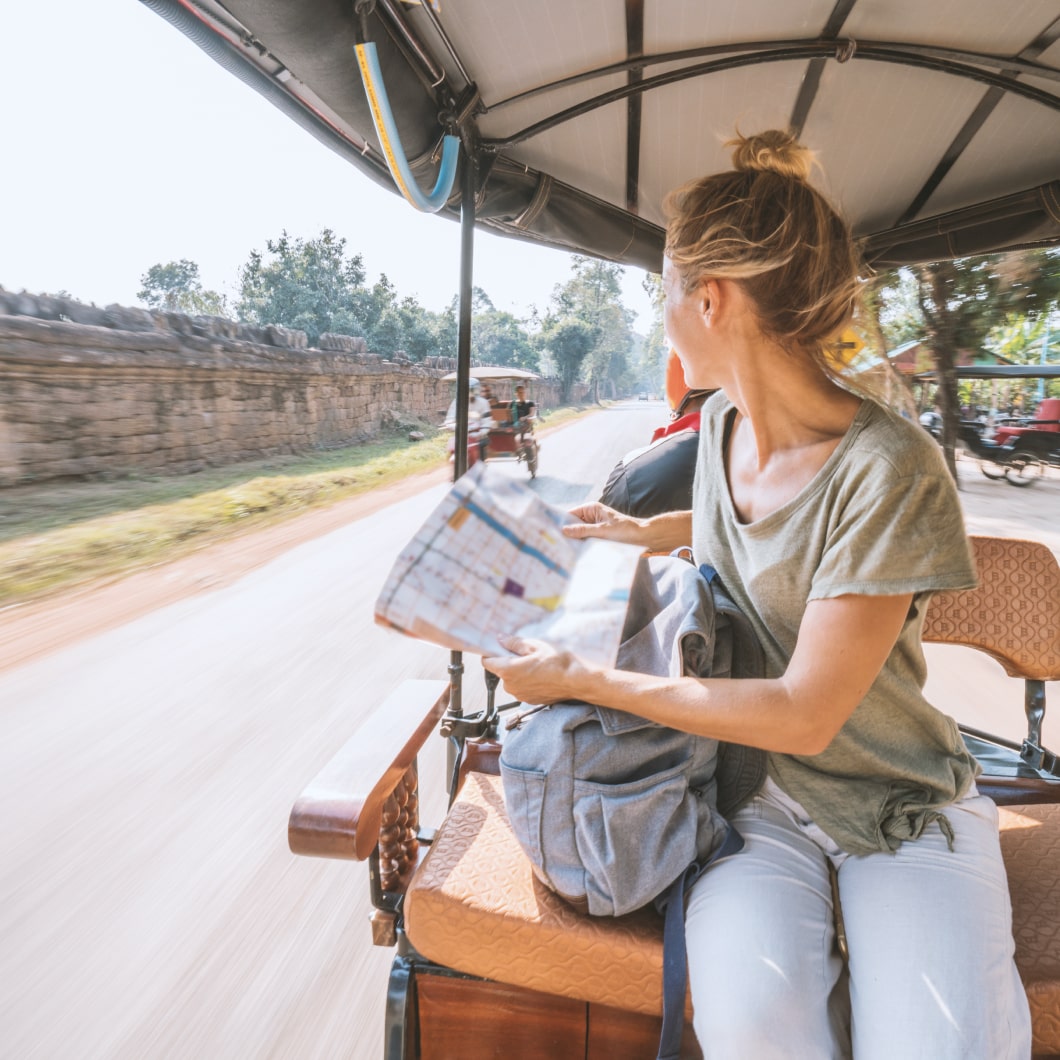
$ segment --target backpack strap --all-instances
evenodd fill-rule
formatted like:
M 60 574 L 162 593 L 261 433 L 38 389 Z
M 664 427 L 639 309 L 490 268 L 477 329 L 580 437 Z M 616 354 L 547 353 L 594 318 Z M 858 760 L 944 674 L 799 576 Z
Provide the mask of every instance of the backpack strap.
M 663 949 L 663 1016 L 657 1060 L 679 1060 L 683 1025 L 684 1006 L 687 987 L 687 957 L 685 933 L 685 897 L 693 885 L 706 870 L 719 861 L 740 852 L 744 846 L 743 837 L 731 824 L 727 824 L 724 839 L 703 865 L 693 861 L 656 901 L 656 906 L 664 916 Z

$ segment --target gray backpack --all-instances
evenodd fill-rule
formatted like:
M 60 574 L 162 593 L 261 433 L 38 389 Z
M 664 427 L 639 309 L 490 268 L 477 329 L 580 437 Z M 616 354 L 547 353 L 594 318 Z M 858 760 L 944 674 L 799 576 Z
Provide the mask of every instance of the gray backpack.
M 679 964 L 680 980 L 664 984 L 664 1035 L 679 1039 L 684 993 L 683 901 L 675 901 L 707 865 L 738 851 L 744 844 L 724 818 L 749 799 L 764 779 L 763 753 L 670 729 L 621 711 L 574 701 L 528 710 L 509 723 L 500 760 L 506 807 L 514 832 L 542 882 L 574 906 L 593 915 L 620 916 L 654 902 L 682 914 L 675 928 L 667 924 L 664 963 Z M 756 678 L 764 673 L 763 653 L 749 622 L 728 597 L 711 567 L 697 568 L 678 556 L 646 558 L 640 565 L 631 592 L 617 668 L 663 676 Z M 674 1042 L 660 1049 L 660 1056 L 676 1055 Z M 680 944 L 679 958 L 668 952 Z

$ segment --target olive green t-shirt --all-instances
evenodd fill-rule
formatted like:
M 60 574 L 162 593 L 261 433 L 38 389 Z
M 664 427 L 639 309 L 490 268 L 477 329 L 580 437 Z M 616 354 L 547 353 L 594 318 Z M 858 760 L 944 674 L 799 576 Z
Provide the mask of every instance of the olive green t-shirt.
M 866 399 L 845 436 L 812 481 L 790 502 L 758 521 L 743 525 L 736 515 L 726 481 L 723 447 L 735 410 L 722 392 L 704 405 L 693 501 L 693 545 L 696 563 L 710 563 L 755 628 L 764 649 L 768 677 L 782 676 L 789 662 L 808 600 L 853 594 L 882 595 L 914 593 L 913 603 L 895 646 L 869 692 L 824 751 L 814 756 L 769 753 L 769 774 L 843 850 L 853 854 L 893 850 L 935 821 L 950 835 L 942 809 L 966 793 L 979 767 L 965 748 L 955 722 L 931 706 L 921 693 L 927 672 L 920 639 L 926 602 L 932 591 L 972 587 L 977 580 L 955 488 L 938 447 L 925 430 Z

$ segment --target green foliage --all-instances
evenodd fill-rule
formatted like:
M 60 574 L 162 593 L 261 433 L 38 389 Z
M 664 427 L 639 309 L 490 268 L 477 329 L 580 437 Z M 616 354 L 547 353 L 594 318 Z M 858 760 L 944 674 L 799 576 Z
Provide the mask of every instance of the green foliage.
M 472 289 L 472 316 L 494 311 L 496 307 L 488 295 L 481 287 L 474 285 Z
M 457 356 L 457 298 L 442 313 L 426 310 L 414 297 L 401 297 L 385 274 L 369 287 L 361 255 L 347 253 L 346 241 L 325 227 L 316 238 L 304 239 L 283 231 L 278 239 L 266 240 L 264 251 L 253 250 L 239 272 L 239 294 L 233 312 L 239 319 L 261 326 L 273 324 L 303 331 L 314 346 L 325 332 L 363 336 L 370 351 L 388 358 L 400 353 L 417 362 L 435 356 Z M 577 356 L 578 366 L 567 387 L 585 370 L 594 396 L 633 388 L 659 389 L 665 355 L 660 315 L 647 345 L 631 331 L 631 314 L 621 303 L 622 266 L 585 257 L 573 257 L 572 278 L 554 288 L 550 309 L 543 322 L 535 307 L 525 320 L 496 307 L 483 287 L 472 288 L 473 355 L 478 362 L 542 372 L 569 373 L 580 342 L 569 341 L 574 332 L 555 330 L 559 325 L 580 320 L 594 337 L 589 350 Z M 142 279 L 141 297 L 150 306 L 196 313 L 226 314 L 227 308 L 222 297 L 201 287 L 196 263 L 184 261 L 154 266 Z M 563 366 L 556 362 L 544 332 L 562 334 Z
M 884 339 L 886 349 L 882 352 L 893 350 L 907 342 L 920 338 L 923 333 L 923 322 L 918 297 L 918 279 L 909 269 L 890 269 L 880 274 L 867 299 L 870 304 L 870 311 L 875 313 Z
M 669 351 L 669 344 L 665 335 L 663 320 L 664 297 L 661 274 L 646 274 L 642 282 L 643 289 L 651 296 L 653 311 L 652 322 L 645 340 L 639 351 L 639 371 L 635 389 L 659 394 L 664 390 L 666 367 Z
M 432 313 L 425 309 L 413 297 L 404 297 L 393 311 L 400 325 L 402 345 L 400 347 L 412 361 L 421 361 L 430 356 L 436 356 L 443 353 L 448 356 L 455 354 L 455 346 L 452 351 L 443 348 L 440 339 L 439 314 Z
M 365 273 L 360 255 L 346 256 L 344 240 L 327 228 L 315 239 L 291 238 L 284 230 L 279 239 L 266 241 L 267 254 L 252 251 L 240 274 L 240 298 L 237 308 L 241 318 L 259 325 L 276 324 L 304 331 L 314 345 L 324 332 L 352 335 L 366 335 L 366 322 L 372 315 L 371 298 L 364 286 Z
M 1060 293 L 1060 271 L 1052 254 L 1038 253 L 966 258 L 917 266 L 914 271 L 918 284 L 918 301 L 924 324 L 933 349 L 943 342 L 949 342 L 957 349 L 977 350 L 983 347 L 991 331 L 1019 317 L 1035 318 L 1055 303 Z
M 1043 343 L 1048 342 L 1060 358 L 1060 318 L 1050 321 L 1050 314 L 1040 313 L 1033 317 L 1020 317 L 1009 320 L 993 330 L 987 339 L 987 347 L 994 353 L 1014 363 L 1021 364 L 1040 363 Z
M 477 359 L 485 364 L 513 367 L 535 372 L 539 370 L 540 360 L 538 350 L 533 347 L 530 335 L 520 320 L 511 313 L 491 308 L 474 316 L 472 322 L 473 349 Z
M 243 318 L 259 324 L 274 323 L 305 331 L 312 344 L 325 332 L 364 336 L 369 350 L 388 358 L 400 353 L 417 362 L 431 356 L 456 356 L 456 318 L 453 312 L 432 313 L 411 297 L 399 298 L 396 288 L 384 273 L 371 287 L 365 286 L 365 272 L 360 254 L 347 258 L 344 241 L 326 228 L 315 240 L 292 239 L 285 231 L 280 240 L 267 242 L 269 260 L 255 250 L 242 271 L 242 296 L 238 307 Z
M 593 337 L 590 347 L 578 362 L 578 373 L 584 362 L 588 364 L 589 383 L 593 397 L 598 399 L 603 389 L 609 389 L 613 394 L 620 389 L 630 372 L 634 344 L 629 311 L 621 304 L 621 279 L 624 271 L 620 265 L 575 255 L 572 264 L 573 278 L 555 288 L 552 298 L 552 308 L 542 335 L 554 336 L 557 327 L 569 322 L 579 321 Z M 544 342 L 557 357 L 557 366 L 563 381 L 572 363 L 569 353 L 564 362 L 560 362 L 554 337 L 549 337 Z M 577 377 L 577 373 L 564 385 L 566 394 Z M 572 343 L 567 339 L 569 349 L 576 349 L 581 340 Z
M 549 351 L 556 365 L 561 380 L 561 400 L 569 402 L 573 384 L 578 378 L 586 358 L 596 344 L 598 337 L 596 329 L 585 321 L 571 317 L 552 319 L 543 329 L 542 342 Z
M 199 267 L 196 263 L 186 259 L 165 264 L 154 264 L 140 279 L 142 287 L 136 296 L 151 309 L 180 312 L 194 315 L 224 316 L 227 312 L 226 300 L 216 292 L 203 288 L 199 274 Z
M 433 315 L 432 326 L 436 339 L 437 348 L 440 354 L 450 357 L 457 357 L 458 329 L 457 313 L 455 305 L 451 305 L 444 311 Z
M 1019 350 L 1032 344 L 1042 331 L 1042 317 L 1060 300 L 1060 252 L 1054 249 L 975 257 L 885 271 L 878 277 L 868 298 L 890 350 L 909 341 L 943 333 L 961 349 L 977 350 L 987 348 L 1020 361 Z
M 918 283 L 918 302 L 923 321 L 925 340 L 932 353 L 939 380 L 937 399 L 943 418 L 943 442 L 950 471 L 955 474 L 953 452 L 958 414 L 958 392 L 955 371 L 958 351 L 984 349 L 992 333 L 1023 320 L 1034 321 L 1054 310 L 1060 301 L 1060 252 L 1051 249 L 953 260 L 916 266 L 913 271 Z

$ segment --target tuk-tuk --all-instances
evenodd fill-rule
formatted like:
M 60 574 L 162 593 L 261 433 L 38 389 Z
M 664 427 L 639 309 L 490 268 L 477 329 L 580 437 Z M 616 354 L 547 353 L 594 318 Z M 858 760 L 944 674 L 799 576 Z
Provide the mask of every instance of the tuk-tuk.
M 403 2 L 396 0 L 142 0 L 368 177 L 401 194 L 417 208 L 459 219 L 462 233 L 457 392 L 466 397 L 470 374 L 473 241 L 476 228 L 658 272 L 663 249 L 662 198 L 685 180 L 728 167 L 722 140 L 734 131 L 787 127 L 819 154 L 831 197 L 844 210 L 871 266 L 883 267 L 1060 243 L 1060 0 L 999 7 L 990 0 L 885 3 L 874 0 L 710 4 L 681 0 Z M 293 807 L 289 835 L 294 852 L 368 861 L 376 942 L 397 948 L 387 993 L 387 1057 L 635 1057 L 653 1055 L 660 1021 L 660 924 L 650 909 L 615 922 L 584 916 L 538 886 L 507 825 L 497 774 L 498 709 L 464 713 L 458 654 L 445 680 L 401 684 Z M 1003 845 L 1014 904 L 1017 960 L 1032 1006 L 1035 1055 L 1060 1055 L 1060 763 L 1040 741 L 1046 682 L 1060 679 L 1060 569 L 1048 548 L 985 537 L 974 542 L 982 583 L 978 590 L 940 594 L 931 605 L 924 637 L 986 650 L 1025 685 L 1026 739 L 1018 745 L 967 730 L 964 737 L 985 766 L 979 787 L 1003 805 Z M 434 834 L 419 823 L 416 754 L 437 728 L 451 748 L 450 810 Z M 456 421 L 455 476 L 466 470 L 466 410 Z M 689 1030 L 684 1051 L 698 1054 Z
M 469 377 L 476 381 L 478 393 L 489 406 L 488 414 L 483 410 L 481 423 L 468 423 L 469 436 L 466 448 L 468 468 L 474 465 L 480 457 L 486 460 L 512 460 L 526 465 L 531 478 L 536 478 L 538 467 L 539 443 L 535 435 L 537 419 L 537 404 L 526 394 L 520 399 L 519 388 L 525 391 L 528 383 L 539 378 L 535 373 L 513 367 L 493 366 L 478 366 L 470 368 Z M 446 445 L 450 459 L 455 460 L 456 419 L 447 414 L 442 428 L 453 435 Z M 444 382 L 458 382 L 457 372 L 442 377 Z M 452 406 L 454 413 L 460 403 L 456 399 Z

